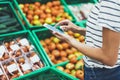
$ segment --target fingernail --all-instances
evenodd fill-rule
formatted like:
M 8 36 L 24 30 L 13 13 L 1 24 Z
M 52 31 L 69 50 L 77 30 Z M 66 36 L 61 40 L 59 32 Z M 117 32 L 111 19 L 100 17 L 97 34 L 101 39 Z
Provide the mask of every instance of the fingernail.
M 62 29 L 62 26 L 59 27 Z
M 54 31 L 51 33 L 55 34 L 57 32 Z

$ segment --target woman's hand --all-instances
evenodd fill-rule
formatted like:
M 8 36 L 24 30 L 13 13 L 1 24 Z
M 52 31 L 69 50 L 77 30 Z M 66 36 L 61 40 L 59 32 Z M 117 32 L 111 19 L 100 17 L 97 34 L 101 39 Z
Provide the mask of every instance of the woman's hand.
M 70 30 L 76 29 L 78 27 L 76 25 L 69 20 L 64 20 L 59 22 L 54 26 L 56 27 L 60 26 L 61 29 L 65 31 Z
M 81 28 L 76 25 L 69 20 L 65 20 L 61 21 L 54 26 L 56 27 L 60 26 L 60 27 L 63 31 L 67 31 L 70 30 L 74 32 L 78 32 L 83 34 L 84 35 L 85 35 L 86 29 L 85 28 Z

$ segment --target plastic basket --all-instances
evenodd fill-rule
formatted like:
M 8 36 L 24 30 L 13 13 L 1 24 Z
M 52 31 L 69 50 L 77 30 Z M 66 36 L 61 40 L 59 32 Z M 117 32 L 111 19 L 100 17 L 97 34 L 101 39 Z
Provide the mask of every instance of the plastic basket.
M 28 29 L 33 29 L 38 28 L 43 26 L 33 26 L 29 23 L 27 19 L 23 14 L 22 10 L 20 9 L 19 4 L 32 3 L 36 2 L 40 2 L 40 3 L 44 4 L 48 2 L 52 1 L 54 0 L 14 0 L 14 4 L 15 4 L 20 14 L 23 18 L 23 20 L 24 20 L 26 25 Z M 67 7 L 63 5 L 63 1 L 60 0 L 61 3 L 64 7 L 64 11 L 68 13 L 72 18 L 72 21 L 75 22 L 76 22 L 75 18 Z M 54 25 L 54 24 L 53 23 L 53 25 Z
M 44 68 L 49 66 L 49 63 L 46 61 L 48 61 L 43 54 L 41 50 L 35 41 L 34 37 L 33 36 L 30 31 L 22 31 L 20 32 L 12 33 L 8 34 L 0 35 L 0 43 L 1 43 L 13 40 L 19 38 L 24 38 L 28 39 L 28 40 L 30 43 L 31 44 L 34 46 L 34 50 L 37 54 L 42 62 L 43 62 L 44 65 L 45 66 L 34 71 L 35 73 L 35 71 L 44 69 Z M 32 73 L 27 73 L 30 74 Z M 24 76 L 24 75 L 23 74 L 23 76 Z
M 47 58 L 50 65 L 50 66 L 54 65 L 51 61 L 43 47 L 39 42 L 41 42 L 39 41 L 50 37 L 53 36 L 52 34 L 48 29 L 44 28 L 45 29 L 34 30 L 32 31 L 35 38 L 39 45 L 45 56 Z M 44 34 L 43 35 L 43 33 L 44 33 Z
M 58 69 L 48 67 L 46 68 L 45 68 L 41 71 L 39 70 L 33 73 L 23 76 L 20 77 L 13 80 L 79 80 L 66 74 L 57 70 Z
M 44 54 L 48 60 L 48 62 L 49 62 L 51 66 L 55 65 L 57 65 L 53 63 L 46 52 L 44 48 L 40 42 L 40 40 L 45 40 L 45 39 L 55 36 L 49 31 L 51 30 L 49 30 L 45 28 L 46 29 L 42 29 L 34 30 L 32 32 L 34 36 L 40 47 Z M 67 59 L 65 62 L 68 61 Z M 61 62 L 64 63 L 64 62 L 65 61 Z M 59 64 L 61 63 L 56 63 Z M 79 57 L 79 56 L 78 55 L 78 57 Z
M 51 66 L 54 67 L 60 66 L 64 66 L 71 61 L 69 61 L 69 59 L 68 61 L 58 64 Z M 83 59 L 83 56 L 82 56 L 78 58 L 76 59 L 79 60 Z
M 60 70 L 59 69 L 59 68 L 56 67 L 60 67 L 60 66 L 64 68 L 66 67 L 66 65 L 71 61 L 66 61 L 66 62 L 58 64 L 53 66 L 54 67 L 59 70 L 59 71 L 62 71 Z M 73 76 L 73 74 L 69 73 L 69 74 L 65 72 L 63 70 L 62 73 L 63 71 L 66 75 L 67 74 L 72 77 L 74 77 L 79 80 L 77 77 Z M 77 58 L 77 60 L 80 60 L 84 57 L 80 56 L 82 57 Z M 78 70 L 79 70 L 79 69 L 78 68 Z
M 0 2 L 1 13 L 0 14 L 1 17 L 0 22 L 1 22 L 0 25 L 1 30 L 0 34 L 10 33 L 24 30 L 26 29 L 18 17 L 14 9 L 14 7 L 13 7 L 11 2 L 7 1 L 5 2 Z M 5 21 L 8 19 L 9 19 L 9 21 Z M 5 17 L 7 18 L 4 18 Z M 15 22 L 12 22 L 13 21 Z

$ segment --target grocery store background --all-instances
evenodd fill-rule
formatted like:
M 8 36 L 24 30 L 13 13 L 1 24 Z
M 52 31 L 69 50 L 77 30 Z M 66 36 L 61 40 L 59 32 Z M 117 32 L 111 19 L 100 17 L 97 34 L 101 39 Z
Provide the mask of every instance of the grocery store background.
M 84 80 L 84 63 L 82 59 L 83 54 L 73 47 L 71 46 L 67 43 L 59 39 L 53 35 L 52 34 L 48 29 L 43 26 L 43 24 L 47 23 L 54 27 L 54 25 L 60 21 L 67 19 L 71 20 L 74 23 L 80 27 L 85 28 L 86 28 L 87 17 L 91 11 L 92 7 L 99 1 L 95 0 L 0 0 L 0 80 Z M 84 35 L 79 32 L 73 32 L 69 30 L 64 33 L 67 34 L 73 37 L 84 44 L 85 40 L 85 35 Z

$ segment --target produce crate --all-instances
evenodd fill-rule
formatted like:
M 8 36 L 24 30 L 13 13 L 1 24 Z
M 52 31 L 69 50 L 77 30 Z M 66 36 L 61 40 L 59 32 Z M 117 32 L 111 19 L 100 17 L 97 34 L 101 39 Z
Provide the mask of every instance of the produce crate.
M 70 61 L 69 61 L 59 64 L 52 66 L 59 70 L 67 74 L 69 74 L 69 76 L 77 78 L 79 80 L 84 80 L 78 77 L 80 76 L 75 76 L 77 75 L 76 71 L 79 70 L 83 71 L 83 74 L 79 74 L 83 76 L 81 77 L 84 78 L 84 63 L 82 59 L 82 57 L 77 58 L 76 60 L 74 59 Z M 76 62 L 75 63 L 75 61 L 76 61 Z
M 31 73 L 24 73 L 26 67 L 24 68 L 23 72 L 23 73 L 21 73 L 23 68 L 22 66 L 22 68 L 20 67 L 17 69 L 19 70 L 21 74 L 18 76 L 24 76 L 26 74 L 32 74 L 38 70 L 41 70 L 45 68 L 45 67 L 49 67 L 49 63 L 46 61 L 48 61 L 43 54 L 37 43 L 36 43 L 34 38 L 30 31 L 29 31 L 25 30 L 27 31 L 22 31 L 14 33 L 0 35 L 0 42 L 2 46 L 0 46 L 0 51 L 1 49 L 1 47 L 5 46 L 6 48 L 4 49 L 7 49 L 5 54 L 8 54 L 9 57 L 7 57 L 7 60 L 4 55 L 2 56 L 4 57 L 0 58 L 0 61 L 3 65 L 7 63 L 6 61 L 9 61 L 9 59 L 13 59 L 16 65 L 17 64 L 18 66 L 22 65 L 20 63 L 20 59 L 24 60 L 23 59 L 23 57 L 25 62 L 24 64 L 26 63 L 30 65 L 29 66 L 32 71 L 29 72 Z M 17 53 L 19 50 L 20 54 Z M 26 49 L 25 47 L 26 45 Z M 2 51 L 4 51 L 3 49 Z M 23 65 L 25 66 L 27 65 L 25 65 Z
M 45 68 L 41 71 L 39 70 L 33 73 L 23 76 L 20 77 L 13 80 L 79 80 L 66 74 L 57 70 L 54 68 L 46 67 L 48 68 Z M 46 74 L 47 74 L 47 75 L 46 76 Z
M 1 0 L 0 5 L 0 31 L 1 29 L 0 34 L 10 33 L 24 30 L 26 29 L 18 17 L 15 11 L 13 6 L 12 5 L 9 1 L 3 2 Z
M 93 5 L 99 1 L 96 0 L 63 0 L 64 2 L 64 6 L 65 4 L 67 8 L 68 7 L 72 13 L 75 18 L 77 22 L 79 22 L 83 20 L 87 20 L 86 19 L 88 16 L 89 12 L 90 12 Z M 87 7 L 88 6 L 90 7 Z
M 32 31 L 35 38 L 36 38 L 36 40 L 37 41 L 42 51 L 43 51 L 44 54 L 48 60 L 48 62 L 50 63 L 51 66 L 56 65 L 56 64 L 59 64 L 59 63 L 54 63 L 51 61 L 50 57 L 49 57 L 48 52 L 47 53 L 45 48 L 44 45 L 42 44 L 42 42 L 40 42 L 42 40 L 45 41 L 45 39 L 52 39 L 53 42 L 55 42 L 55 44 L 57 46 L 57 44 L 56 41 L 59 40 L 50 32 L 51 31 L 45 28 L 45 29 L 34 30 Z M 62 50 L 58 49 L 58 47 L 55 48 L 55 49 L 51 50 L 50 55 L 53 52 L 53 50 L 58 50 L 58 51 L 62 51 L 63 50 L 65 52 L 65 54 L 67 54 L 67 56 L 66 57 L 67 59 L 66 60 L 65 59 L 62 59 L 63 61 L 61 62 L 60 63 L 64 62 L 64 61 L 68 61 L 68 56 L 69 56 L 69 54 L 72 54 L 75 53 L 76 57 L 82 56 L 82 53 L 80 53 L 78 51 L 69 45 L 69 48 L 67 48 L 64 46 L 64 48 L 62 48 Z M 59 44 L 63 44 L 64 42 L 60 41 Z M 57 61 L 61 60 L 62 57 L 60 57 L 60 59 L 58 58 L 58 60 Z M 68 54 L 66 53 L 66 50 L 68 52 Z M 51 44 L 52 42 L 48 43 Z M 70 50 L 67 50 L 67 49 L 70 49 Z M 52 47 L 51 45 L 50 47 Z M 72 49 L 72 51 L 70 51 Z M 53 40 L 54 37 L 54 40 Z M 55 41 L 55 40 L 57 40 Z M 62 45 L 63 46 L 63 45 Z M 73 52 L 72 51 L 73 51 Z M 56 52 L 57 53 L 57 52 Z M 72 53 L 71 52 L 72 52 Z M 75 53 L 76 52 L 76 53 Z M 61 53 L 60 53 L 61 54 Z M 54 54 L 55 55 L 55 54 Z M 64 56 L 65 57 L 65 56 Z
M 20 10 L 19 4 L 23 4 L 30 3 L 39 2 L 43 4 L 47 4 L 45 3 L 50 2 L 54 0 L 14 0 L 14 3 L 19 11 L 19 12 L 22 16 L 25 22 L 25 24 L 26 24 L 28 29 L 32 29 L 42 27 L 42 25 L 31 25 L 27 18 L 26 17 L 23 12 L 21 8 Z M 63 1 L 60 0 L 61 3 L 64 8 L 64 11 L 67 12 L 67 15 L 70 15 L 72 19 L 73 22 L 75 22 L 75 18 L 74 17 L 68 8 L 63 5 Z M 54 23 L 50 24 L 52 25 L 56 24 Z M 58 18 L 57 17 L 57 19 L 58 19 Z M 59 19 L 60 19 L 60 18 L 59 17 Z
M 40 45 L 40 40 L 42 40 L 50 37 L 53 36 L 52 34 L 48 29 L 44 28 L 45 29 L 34 30 L 32 31 L 34 36 L 36 40 L 36 43 L 37 41 L 39 45 L 44 54 L 48 60 L 48 63 L 49 61 L 50 66 L 54 65 L 51 61 L 43 47 L 41 43 Z M 43 35 L 43 33 L 44 33 L 44 34 Z

